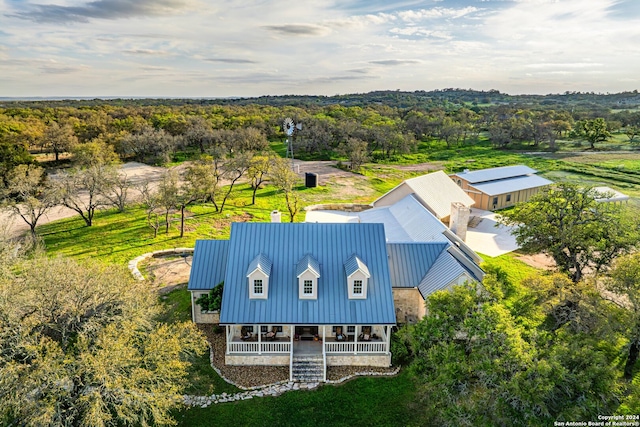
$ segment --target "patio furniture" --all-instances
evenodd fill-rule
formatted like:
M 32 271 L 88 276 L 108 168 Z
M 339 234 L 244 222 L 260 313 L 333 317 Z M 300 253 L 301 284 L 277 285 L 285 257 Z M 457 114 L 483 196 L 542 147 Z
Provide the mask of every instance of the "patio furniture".
M 336 341 L 345 341 L 347 340 L 347 336 L 346 335 L 342 333 L 342 329 L 341 327 L 337 327 L 336 329 L 336 333 L 335 337 Z
M 271 341 L 275 341 L 276 337 L 278 331 L 276 327 L 274 327 L 273 326 L 272 331 L 266 333 L 264 336 L 267 340 Z
M 248 329 L 243 327 L 241 330 L 241 340 L 245 341 L 251 338 L 251 334 Z

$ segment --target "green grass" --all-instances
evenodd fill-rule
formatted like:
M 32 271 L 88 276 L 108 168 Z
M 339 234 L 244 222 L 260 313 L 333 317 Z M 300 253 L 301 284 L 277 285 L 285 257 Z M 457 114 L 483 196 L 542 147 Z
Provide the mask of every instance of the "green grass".
M 389 378 L 377 378 L 365 377 L 356 379 L 341 385 L 325 385 L 313 391 L 292 391 L 277 397 L 256 398 L 233 403 L 215 404 L 207 408 L 194 408 L 181 411 L 175 415 L 178 425 L 192 427 L 218 425 L 225 426 L 357 426 L 369 425 L 374 426 L 425 425 L 429 422 L 421 418 L 416 387 L 406 370 L 397 376 Z
M 159 318 L 160 321 L 166 323 L 183 322 L 191 320 L 191 297 L 185 286 L 177 288 L 166 294 L 161 296 L 160 299 L 163 303 L 165 309 Z

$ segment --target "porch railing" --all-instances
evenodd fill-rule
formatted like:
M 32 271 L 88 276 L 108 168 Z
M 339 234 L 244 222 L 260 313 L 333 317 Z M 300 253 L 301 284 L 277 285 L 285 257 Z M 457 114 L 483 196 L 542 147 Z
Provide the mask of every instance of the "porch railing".
M 232 353 L 260 353 L 258 352 L 267 353 L 291 353 L 291 346 L 290 342 L 264 342 L 260 343 L 256 342 L 228 342 L 228 351 Z
M 383 341 L 378 341 L 374 342 L 325 342 L 326 353 L 383 353 L 387 352 L 387 343 Z

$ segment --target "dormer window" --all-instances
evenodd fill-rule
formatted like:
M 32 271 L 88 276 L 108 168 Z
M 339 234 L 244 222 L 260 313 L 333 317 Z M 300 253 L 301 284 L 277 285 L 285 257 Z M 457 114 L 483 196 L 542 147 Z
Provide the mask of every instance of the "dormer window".
M 257 295 L 262 295 L 263 293 L 263 281 L 260 279 L 255 279 L 253 282 L 253 288 L 254 286 L 253 293 Z
M 271 272 L 272 262 L 265 254 L 258 254 L 249 265 L 246 276 L 248 278 L 249 292 L 249 298 L 254 299 L 268 299 L 268 291 L 269 279 Z
M 345 271 L 347 277 L 348 295 L 349 299 L 366 299 L 367 297 L 368 280 L 370 277 L 370 273 L 368 267 L 358 256 L 354 255 L 346 261 L 344 265 Z
M 317 299 L 318 291 L 318 280 L 320 277 L 320 269 L 318 261 L 314 257 L 309 254 L 307 254 L 299 261 L 296 268 L 297 276 L 299 283 L 299 299 Z
M 363 292 L 363 281 L 361 280 L 354 280 L 353 289 L 353 294 L 361 296 Z

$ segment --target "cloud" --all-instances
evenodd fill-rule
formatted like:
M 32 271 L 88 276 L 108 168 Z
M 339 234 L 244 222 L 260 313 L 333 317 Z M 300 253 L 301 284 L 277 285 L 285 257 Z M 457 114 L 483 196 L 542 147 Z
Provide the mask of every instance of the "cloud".
M 540 69 L 556 68 L 560 68 L 567 69 L 565 68 L 576 69 L 580 69 L 596 67 L 601 67 L 605 64 L 600 63 L 584 62 L 577 62 L 575 63 L 542 63 L 530 64 L 526 65 L 527 68 Z
M 399 18 L 406 22 L 416 22 L 433 19 L 452 18 L 459 18 L 479 11 L 479 9 L 472 6 L 461 8 L 450 8 L 436 7 L 428 9 L 402 11 L 397 13 Z
M 397 66 L 404 65 L 417 64 L 421 63 L 421 61 L 415 60 L 404 60 L 394 59 L 391 59 L 387 60 L 377 60 L 369 61 L 370 64 L 380 65 L 387 66 Z
M 69 23 L 73 22 L 86 23 L 93 19 L 115 20 L 146 16 L 156 16 L 169 15 L 189 6 L 189 0 L 96 0 L 81 6 L 65 6 L 52 4 L 42 5 L 28 5 L 24 11 L 15 13 L 10 16 L 42 23 Z
M 289 24 L 285 25 L 277 25 L 263 26 L 269 31 L 283 35 L 306 36 L 319 36 L 324 35 L 328 32 L 327 28 L 322 26 L 309 24 Z
M 89 67 L 83 66 L 76 67 L 60 66 L 62 67 L 56 66 L 43 66 L 39 68 L 43 73 L 50 74 L 70 74 L 85 70 Z
M 258 62 L 251 60 L 247 59 L 235 58 L 205 58 L 202 60 L 209 62 L 221 63 L 234 64 L 255 64 Z
M 128 49 L 123 51 L 123 53 L 131 55 L 139 55 L 160 56 L 164 56 L 169 54 L 169 52 L 159 50 L 147 49 Z

